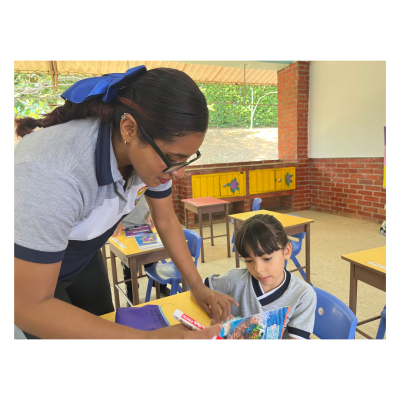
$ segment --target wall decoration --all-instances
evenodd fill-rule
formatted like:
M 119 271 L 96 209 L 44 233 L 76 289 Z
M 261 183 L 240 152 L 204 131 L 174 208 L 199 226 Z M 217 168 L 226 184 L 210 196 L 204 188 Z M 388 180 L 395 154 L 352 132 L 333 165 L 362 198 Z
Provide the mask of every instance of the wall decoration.
M 236 178 L 236 176 L 231 182 L 226 185 L 229 186 L 232 193 L 234 194 L 236 189 L 237 190 L 239 191 L 239 184 Z
M 289 187 L 291 182 L 292 184 L 292 179 L 290 179 L 294 176 L 292 175 L 290 175 L 288 171 L 285 177 L 287 187 L 288 185 Z

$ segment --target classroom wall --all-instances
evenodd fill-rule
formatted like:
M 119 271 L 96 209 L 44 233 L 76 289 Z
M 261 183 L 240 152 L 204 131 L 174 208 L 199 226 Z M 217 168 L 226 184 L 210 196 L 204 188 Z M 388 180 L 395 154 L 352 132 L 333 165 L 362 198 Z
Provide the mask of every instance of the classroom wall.
M 375 157 L 384 157 L 384 145 L 383 128 L 386 124 L 386 61 L 310 61 L 310 69 L 308 134 L 309 140 L 309 151 L 308 156 L 312 158 Z

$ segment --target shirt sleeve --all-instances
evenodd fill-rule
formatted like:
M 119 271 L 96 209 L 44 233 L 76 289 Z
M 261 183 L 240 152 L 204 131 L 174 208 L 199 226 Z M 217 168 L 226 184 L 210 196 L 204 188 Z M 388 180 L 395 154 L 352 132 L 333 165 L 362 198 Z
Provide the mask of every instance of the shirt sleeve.
M 147 197 L 156 198 L 164 198 L 170 196 L 172 192 L 172 178 L 171 180 L 164 184 L 162 184 L 157 187 L 147 187 L 145 194 Z
M 204 284 L 208 287 L 223 294 L 230 294 L 231 290 L 231 278 L 228 270 L 227 272 L 221 275 L 217 274 L 214 274 L 209 277 L 204 279 Z
M 313 332 L 315 319 L 315 312 L 317 300 L 315 291 L 310 287 L 302 296 L 299 301 L 289 322 L 287 327 L 289 336 L 298 339 L 309 339 L 311 333 Z
M 76 220 L 80 218 L 83 211 L 83 204 L 82 197 L 77 184 L 72 178 L 67 175 L 51 169 L 37 162 L 27 162 L 15 165 L 14 172 L 14 256 L 26 261 L 45 264 L 58 262 L 63 259 L 65 250 L 68 244 L 69 236 Z

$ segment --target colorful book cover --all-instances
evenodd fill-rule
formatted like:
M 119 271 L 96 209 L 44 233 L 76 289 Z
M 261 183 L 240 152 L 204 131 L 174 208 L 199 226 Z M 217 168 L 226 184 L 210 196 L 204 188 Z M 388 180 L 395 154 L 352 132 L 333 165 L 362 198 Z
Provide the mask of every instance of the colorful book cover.
M 243 318 L 238 317 L 230 320 L 222 324 L 222 329 L 219 335 L 220 336 L 225 339 L 268 339 L 266 340 L 282 339 L 283 332 L 285 327 L 287 317 L 290 307 L 284 307 L 278 309 L 257 314 Z
M 147 234 L 141 234 L 134 236 L 134 238 L 140 250 L 153 248 L 163 247 L 163 244 L 157 233 L 149 233 Z
M 136 329 L 147 331 L 151 331 L 170 326 L 170 324 L 164 315 L 162 311 L 160 306 L 156 305 L 148 305 L 140 307 L 122 307 L 117 309 L 116 313 L 115 322 Z
M 141 226 L 128 229 L 125 229 L 126 236 L 127 238 L 132 237 L 133 237 L 139 234 L 152 233 L 151 227 L 148 225 L 143 225 L 145 226 Z

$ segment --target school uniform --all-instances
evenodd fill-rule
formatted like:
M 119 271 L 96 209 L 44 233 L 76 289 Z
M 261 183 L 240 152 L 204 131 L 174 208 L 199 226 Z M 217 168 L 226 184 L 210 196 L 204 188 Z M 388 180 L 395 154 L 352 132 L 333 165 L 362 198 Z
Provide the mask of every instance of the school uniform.
M 245 317 L 267 311 L 289 306 L 290 308 L 282 338 L 287 339 L 291 337 L 298 339 L 309 339 L 310 335 L 313 331 L 314 326 L 316 303 L 316 294 L 310 285 L 300 278 L 292 274 L 288 271 L 284 270 L 285 278 L 282 284 L 268 293 L 264 293 L 261 283 L 252 276 L 246 268 L 233 269 L 221 275 L 214 274 L 204 280 L 204 284 L 208 287 L 221 293 L 231 295 L 239 304 L 239 308 L 231 303 L 231 314 L 235 317 Z
M 135 173 L 131 173 L 124 190 L 125 181 L 119 171 L 111 140 L 111 125 L 101 125 L 99 119 L 90 118 L 81 120 L 75 120 L 35 131 L 24 137 L 15 148 L 14 191 L 15 238 L 14 239 L 15 257 L 35 263 L 48 264 L 62 262 L 58 280 L 59 284 L 76 279 L 95 258 L 105 268 L 99 257 L 101 248 L 111 236 L 121 220 L 134 209 L 143 195 L 155 198 L 163 198 L 171 195 L 171 181 L 157 187 L 148 188 Z M 111 302 L 111 292 L 108 283 L 109 303 Z M 90 298 L 92 294 L 89 290 L 85 296 Z

